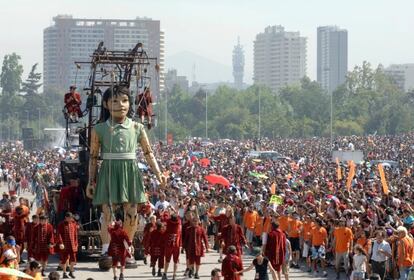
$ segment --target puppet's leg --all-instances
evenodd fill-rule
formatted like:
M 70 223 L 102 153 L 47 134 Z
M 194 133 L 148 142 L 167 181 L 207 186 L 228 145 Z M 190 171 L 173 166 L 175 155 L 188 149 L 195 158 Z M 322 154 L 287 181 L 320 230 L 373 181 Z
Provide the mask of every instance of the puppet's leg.
M 138 220 L 137 205 L 135 204 L 125 203 L 124 205 L 123 203 L 124 217 L 124 228 L 127 233 L 130 240 L 133 241 L 134 236 L 137 230 L 138 224 Z
M 108 230 L 109 225 L 111 224 L 112 220 L 111 210 L 108 204 L 104 204 L 103 206 L 102 204 L 102 212 L 103 216 L 101 220 L 102 224 L 101 225 L 101 230 L 100 234 L 102 243 L 102 254 L 103 254 L 107 253 L 109 246 L 110 240 L 110 236 Z

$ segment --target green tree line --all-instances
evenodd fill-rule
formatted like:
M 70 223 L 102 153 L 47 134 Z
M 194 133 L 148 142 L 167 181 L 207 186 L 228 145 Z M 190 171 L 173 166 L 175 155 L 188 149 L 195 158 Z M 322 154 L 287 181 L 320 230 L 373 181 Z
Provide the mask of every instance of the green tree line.
M 151 131 L 152 137 L 164 139 L 167 111 L 167 132 L 172 134 L 178 140 L 188 137 L 206 137 L 206 101 L 207 103 L 207 129 L 209 138 L 254 139 L 259 137 L 259 111 L 260 113 L 260 136 L 269 138 L 284 137 L 318 137 L 330 135 L 330 113 L 331 95 L 323 91 L 319 84 L 305 77 L 297 84 L 284 87 L 275 93 L 266 87 L 255 85 L 243 90 L 238 90 L 224 86 L 219 87 L 216 91 L 207 93 L 202 89 L 192 95 L 176 86 L 171 91 L 163 93 L 155 106 L 155 110 L 158 126 Z M 338 88 L 332 95 L 333 113 L 333 135 L 396 134 L 411 131 L 414 127 L 414 91 L 402 92 L 384 72 L 382 67 L 373 68 L 369 63 L 365 62 L 360 66 L 356 66 L 347 76 L 346 83 Z M 20 139 L 22 127 L 30 127 L 34 129 L 36 137 L 40 137 L 39 130 L 48 127 L 64 127 L 64 120 L 62 112 L 64 91 L 58 89 L 39 92 L 41 85 L 41 73 L 36 72 L 37 64 L 33 66 L 26 79 L 22 80 L 23 68 L 20 63 L 20 56 L 14 53 L 4 57 L 0 77 L 1 94 L 0 99 L 0 139 Z
M 254 139 L 259 137 L 259 97 L 260 99 L 260 133 L 261 137 L 273 138 L 278 137 L 318 137 L 330 135 L 330 112 L 331 96 L 322 89 L 318 83 L 305 77 L 296 85 L 287 86 L 281 89 L 276 93 L 265 87 L 255 85 L 240 91 L 224 86 L 220 87 L 213 93 L 208 93 L 207 102 L 208 120 L 208 138 Z M 369 63 L 365 62 L 361 66 L 357 66 L 349 72 L 345 84 L 341 86 L 332 94 L 333 114 L 333 135 L 339 135 L 396 134 L 410 131 L 414 129 L 414 91 L 408 92 L 401 92 L 391 78 L 384 73 L 382 67 L 373 68 Z M 189 136 L 196 137 L 205 137 L 206 92 L 201 89 L 193 95 L 184 91 L 178 87 L 174 87 L 168 94 L 168 117 L 167 121 L 168 131 L 173 134 L 175 139 L 182 139 Z M 159 135 L 165 130 L 165 97 L 157 111 L 159 115 Z

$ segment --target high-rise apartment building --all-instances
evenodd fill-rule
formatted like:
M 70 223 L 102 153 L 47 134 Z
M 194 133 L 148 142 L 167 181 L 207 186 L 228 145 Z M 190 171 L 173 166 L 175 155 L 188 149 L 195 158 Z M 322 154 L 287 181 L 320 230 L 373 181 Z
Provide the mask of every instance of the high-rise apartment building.
M 275 91 L 279 90 L 283 86 L 299 82 L 306 74 L 306 44 L 307 40 L 305 37 L 301 37 L 299 32 L 291 32 L 285 31 L 284 27 L 279 25 L 266 27 L 264 33 L 258 33 L 254 42 L 254 83 L 265 85 Z
M 90 74 L 90 69 L 83 64 L 79 70 L 75 65 L 74 61 L 90 61 L 90 56 L 97 47 L 99 42 L 103 41 L 106 48 L 112 50 L 127 50 L 131 49 L 139 42 L 143 43 L 144 48 L 149 56 L 158 58 L 158 63 L 160 67 L 159 76 L 157 74 L 154 67 L 148 69 L 148 73 L 151 78 L 151 85 L 153 92 L 157 92 L 163 89 L 164 55 L 164 35 L 160 28 L 160 21 L 143 18 L 137 18 L 132 20 L 110 19 L 76 19 L 69 15 L 60 15 L 53 18 L 55 24 L 44 29 L 44 88 L 68 89 L 69 85 L 75 84 L 81 89 L 89 85 L 88 78 Z
M 414 63 L 411 63 L 407 64 L 393 64 L 386 68 L 385 71 L 386 74 L 391 77 L 394 82 L 401 91 L 406 92 L 410 90 L 414 90 Z
M 240 44 L 240 40 L 238 37 L 238 43 L 235 47 L 234 45 L 232 61 L 233 66 L 233 70 L 234 84 L 237 89 L 242 89 L 243 85 L 244 70 L 244 66 L 245 60 L 243 47 Z
M 174 86 L 178 86 L 182 90 L 186 92 L 188 92 L 189 88 L 189 82 L 186 76 L 179 76 L 176 69 L 169 69 L 165 75 L 165 90 L 169 92 L 173 90 Z
M 326 92 L 331 93 L 336 90 L 337 87 L 345 82 L 348 69 L 348 35 L 347 30 L 334 26 L 322 26 L 317 28 L 317 80 L 321 85 L 321 86 Z

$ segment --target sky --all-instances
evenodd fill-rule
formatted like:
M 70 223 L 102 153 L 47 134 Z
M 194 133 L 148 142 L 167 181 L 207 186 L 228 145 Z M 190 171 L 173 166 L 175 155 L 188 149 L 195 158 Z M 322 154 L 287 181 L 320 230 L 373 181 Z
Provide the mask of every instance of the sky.
M 115 18 L 132 19 L 138 16 L 161 20 L 161 27 L 165 32 L 165 45 L 166 57 L 184 51 L 189 51 L 227 65 L 231 65 L 233 47 L 236 43 L 238 35 L 245 50 L 245 62 L 246 82 L 251 83 L 253 70 L 253 44 L 256 34 L 263 32 L 265 27 L 271 25 L 283 25 L 287 31 L 300 31 L 301 35 L 308 38 L 307 49 L 307 75 L 312 79 L 316 79 L 316 27 L 324 25 L 337 25 L 348 30 L 348 59 L 349 70 L 366 60 L 375 65 L 380 63 L 386 66 L 393 63 L 414 63 L 414 18 L 412 14 L 414 10 L 414 1 L 408 0 L 255 0 L 122 0 L 0 0 L 1 13 L 0 22 L 0 61 L 7 54 L 14 52 L 21 55 L 25 78 L 32 65 L 37 62 L 42 67 L 43 29 L 53 24 L 53 16 L 60 14 L 69 14 L 76 18 Z

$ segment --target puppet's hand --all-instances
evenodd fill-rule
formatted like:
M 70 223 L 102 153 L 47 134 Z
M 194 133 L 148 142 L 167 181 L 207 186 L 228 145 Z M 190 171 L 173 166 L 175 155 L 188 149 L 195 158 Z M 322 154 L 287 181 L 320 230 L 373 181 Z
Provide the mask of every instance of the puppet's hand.
M 92 183 L 88 184 L 87 188 L 86 189 L 86 195 L 89 199 L 93 199 L 95 191 L 95 184 L 90 184 Z
M 167 182 L 167 177 L 165 175 L 161 174 L 158 179 L 160 183 L 161 188 L 164 189 L 166 188 Z

